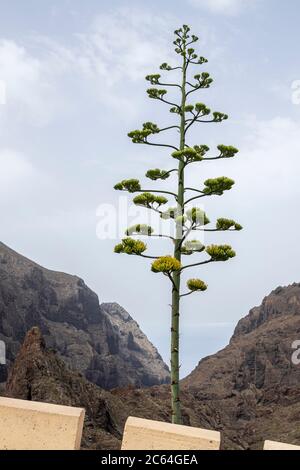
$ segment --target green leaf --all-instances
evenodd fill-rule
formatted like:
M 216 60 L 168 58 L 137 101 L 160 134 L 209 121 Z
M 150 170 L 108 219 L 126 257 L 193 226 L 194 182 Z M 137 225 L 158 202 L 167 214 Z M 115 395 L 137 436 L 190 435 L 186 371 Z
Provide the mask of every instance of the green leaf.
M 230 259 L 235 257 L 236 255 L 235 251 L 233 250 L 231 246 L 227 245 L 212 245 L 206 248 L 206 250 L 207 254 L 211 256 L 212 261 L 226 261 Z
M 115 246 L 114 252 L 119 254 L 124 253 L 130 255 L 141 255 L 147 249 L 147 245 L 143 242 L 140 240 L 135 240 L 131 238 L 124 238 L 121 243 Z
M 207 290 L 207 286 L 204 281 L 203 281 L 199 279 L 191 279 L 187 281 L 187 286 L 190 291 L 194 292 L 201 291 L 205 291 Z
M 161 273 L 170 274 L 175 271 L 179 271 L 181 268 L 181 264 L 178 260 L 171 256 L 165 256 L 159 258 L 152 263 L 151 270 L 155 273 Z
M 139 180 L 135 179 L 132 179 L 128 180 L 124 180 L 114 186 L 114 189 L 117 190 L 123 191 L 127 191 L 131 193 L 137 192 L 142 189 L 141 188 Z

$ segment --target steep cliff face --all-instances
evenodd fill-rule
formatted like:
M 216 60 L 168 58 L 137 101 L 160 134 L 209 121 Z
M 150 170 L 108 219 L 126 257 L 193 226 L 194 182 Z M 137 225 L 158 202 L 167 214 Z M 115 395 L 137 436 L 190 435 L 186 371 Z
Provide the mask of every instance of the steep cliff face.
M 300 283 L 287 287 L 280 287 L 265 298 L 261 306 L 252 309 L 248 315 L 238 323 L 230 343 L 224 350 L 199 362 L 198 366 L 183 382 L 184 387 L 188 389 L 201 404 L 211 408 L 211 416 L 218 428 L 225 430 L 225 447 L 236 448 L 259 448 L 263 439 L 271 439 L 300 444 L 300 366 L 292 362 L 293 343 L 300 340 Z
M 292 362 L 292 343 L 300 340 L 300 283 L 284 288 L 278 288 L 265 299 L 260 307 L 253 308 L 248 315 L 240 321 L 228 346 L 217 354 L 201 360 L 193 372 L 181 383 L 183 424 L 222 431 L 222 449 L 262 449 L 264 440 L 268 439 L 300 445 L 300 366 Z M 130 415 L 166 421 L 170 420 L 170 386 L 163 385 L 140 389 L 129 387 L 105 392 L 68 369 L 54 352 L 46 350 L 36 332 L 25 343 L 16 361 L 7 384 L 7 392 L 10 396 L 85 407 L 88 411 L 83 444 L 87 448 L 115 448 L 119 446 L 125 419 Z M 119 308 L 113 304 L 103 308 L 110 311 L 117 324 L 126 313 L 114 311 Z
M 36 325 L 40 328 L 45 339 L 47 346 L 56 350 L 64 361 L 72 368 L 83 373 L 87 379 L 107 389 L 130 384 L 137 386 L 146 386 L 165 383 L 169 380 L 169 371 L 157 351 L 140 330 L 136 322 L 118 304 L 106 304 L 100 307 L 97 295 L 88 288 L 83 281 L 78 277 L 45 269 L 27 259 L 0 243 L 0 338 L 6 345 L 8 368 L 14 360 L 28 330 Z M 2 366 L 0 372 L 0 381 L 6 380 L 7 368 Z
M 54 351 L 47 350 L 43 338 L 39 329 L 35 327 L 28 332 L 20 351 L 10 372 L 6 385 L 5 396 L 26 400 L 30 400 L 72 406 L 84 407 L 86 411 L 82 444 L 84 448 L 94 449 L 119 448 L 125 418 L 121 401 L 109 393 L 90 383 L 79 373 L 70 370 Z
M 68 368 L 55 352 L 46 348 L 44 340 L 39 329 L 35 327 L 29 331 L 12 367 L 6 384 L 5 395 L 14 398 L 80 407 L 84 407 L 86 411 L 82 444 L 83 449 L 120 449 L 122 435 L 127 416 L 134 416 L 169 421 L 171 411 L 170 407 L 169 386 L 159 386 L 137 389 L 130 387 L 108 391 L 102 389 L 94 384 L 90 383 L 80 374 Z M 184 393 L 185 401 L 189 403 L 189 397 Z M 183 416 L 188 419 L 186 412 Z

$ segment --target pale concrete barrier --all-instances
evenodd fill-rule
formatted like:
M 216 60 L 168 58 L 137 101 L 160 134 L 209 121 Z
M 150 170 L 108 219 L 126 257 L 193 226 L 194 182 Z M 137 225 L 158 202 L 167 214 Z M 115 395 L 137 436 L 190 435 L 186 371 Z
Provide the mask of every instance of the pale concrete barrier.
M 131 417 L 129 417 L 125 426 L 122 444 L 122 450 L 219 450 L 220 446 L 220 433 L 218 432 L 189 427 L 187 426 L 177 425 L 161 422 Z
M 50 404 L 6 398 L 0 397 L 0 450 L 78 450 L 80 447 L 85 411 L 85 409 Z
M 285 450 L 300 450 L 300 446 L 292 445 L 284 443 L 272 441 L 265 441 L 264 446 L 264 450 L 268 451 Z

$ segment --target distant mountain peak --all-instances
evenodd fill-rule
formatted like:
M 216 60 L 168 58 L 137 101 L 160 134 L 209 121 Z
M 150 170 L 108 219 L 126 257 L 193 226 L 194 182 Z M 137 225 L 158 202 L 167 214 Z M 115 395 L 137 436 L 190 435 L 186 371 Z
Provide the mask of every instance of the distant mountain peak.
M 79 277 L 46 269 L 19 254 L 0 242 L 0 339 L 6 343 L 8 366 L 13 362 L 28 330 L 36 326 L 40 328 L 48 347 L 55 349 L 68 366 L 81 372 L 91 381 L 105 388 L 112 388 L 131 384 L 137 386 L 147 386 L 169 382 L 169 370 L 156 349 L 139 329 L 138 325 L 122 307 L 115 303 L 99 305 L 98 297 Z M 4 377 L 3 370 L 0 375 Z
M 279 286 L 263 299 L 262 304 L 258 307 L 254 307 L 245 318 L 240 320 L 234 332 L 232 340 L 241 335 L 248 334 L 266 323 L 279 317 L 288 317 L 296 315 L 300 315 L 300 283 L 295 283 L 285 287 Z

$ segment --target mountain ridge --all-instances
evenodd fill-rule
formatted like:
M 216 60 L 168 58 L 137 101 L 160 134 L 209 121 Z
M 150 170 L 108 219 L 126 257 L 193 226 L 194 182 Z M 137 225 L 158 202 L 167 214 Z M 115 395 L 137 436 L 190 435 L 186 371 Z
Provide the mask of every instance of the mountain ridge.
M 138 325 L 122 307 L 115 303 L 108 303 L 100 305 L 98 297 L 79 277 L 44 268 L 8 247 L 0 242 L 0 340 L 6 342 L 8 366 L 13 362 L 28 330 L 37 325 L 44 335 L 47 346 L 56 350 L 68 366 L 83 373 L 87 379 L 107 389 L 131 384 L 137 386 L 147 386 L 169 382 L 169 370 L 156 349 L 140 329 Z M 1 367 L 0 380 L 4 381 L 8 371 Z

